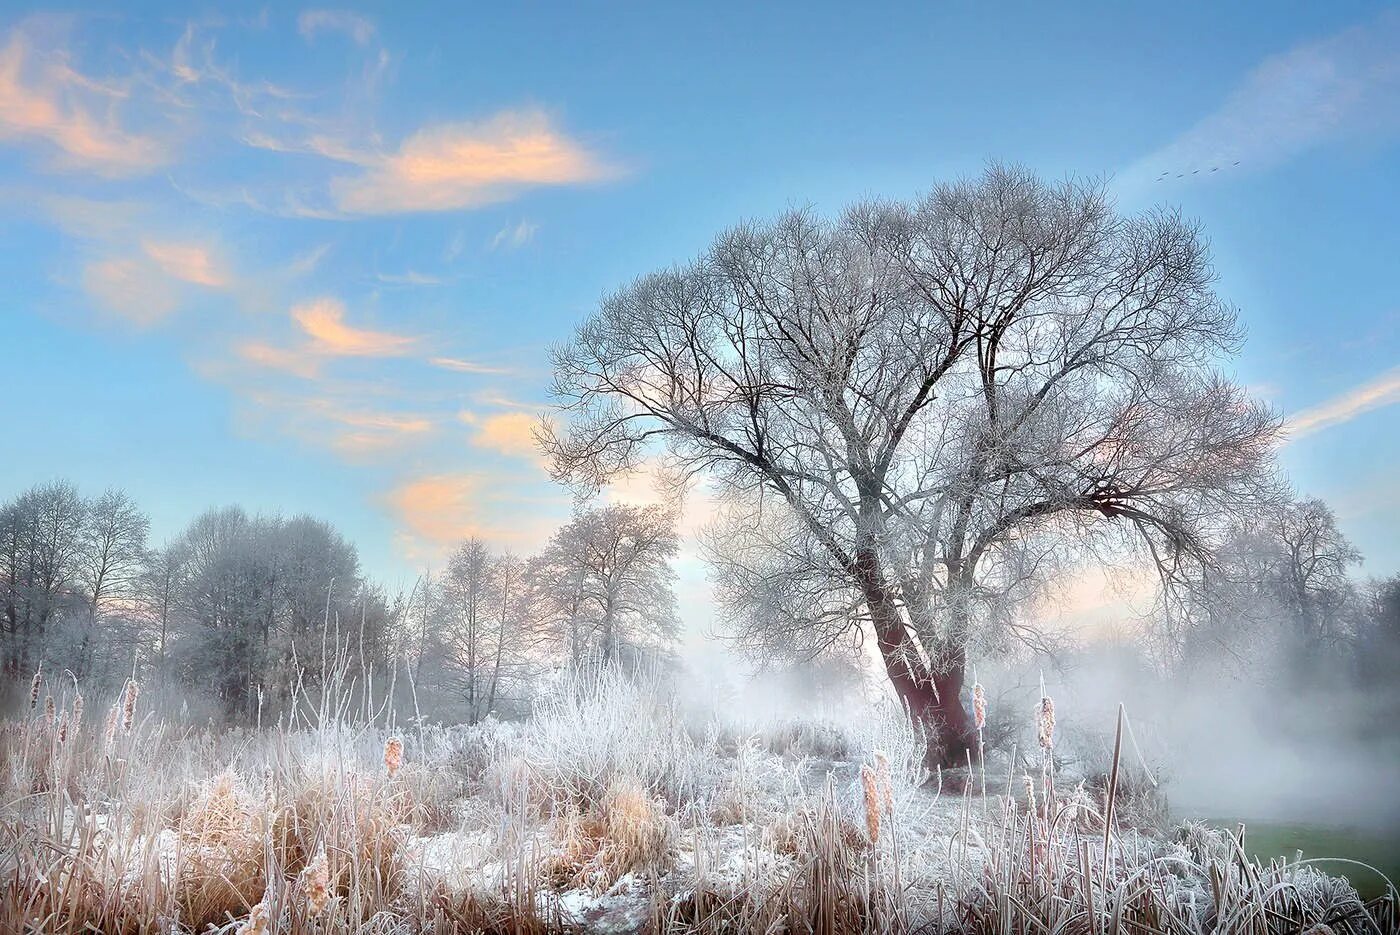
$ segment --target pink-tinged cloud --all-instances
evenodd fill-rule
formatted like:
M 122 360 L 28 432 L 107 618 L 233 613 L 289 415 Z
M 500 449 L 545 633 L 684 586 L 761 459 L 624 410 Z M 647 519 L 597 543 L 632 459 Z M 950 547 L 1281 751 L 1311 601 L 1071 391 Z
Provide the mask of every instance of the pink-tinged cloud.
M 236 349 L 237 356 L 247 362 L 259 367 L 286 373 L 305 379 L 312 379 L 320 373 L 320 358 L 295 349 L 289 349 L 257 341 L 252 341 L 239 345 Z
M 385 332 L 356 328 L 344 322 L 346 311 L 343 303 L 327 296 L 296 305 L 291 312 L 292 317 L 310 340 L 310 350 L 328 356 L 361 357 L 386 357 L 403 356 L 418 346 L 418 339 Z
M 535 416 L 525 412 L 506 412 L 491 415 L 474 421 L 476 429 L 472 442 L 479 447 L 510 456 L 540 460 L 542 456 L 534 435 L 538 420 Z
M 168 154 L 155 138 L 122 128 L 115 115 L 118 103 L 127 95 L 121 88 L 109 86 L 81 75 L 57 55 L 38 60 L 22 32 L 14 31 L 0 54 L 0 139 L 42 142 L 58 150 L 58 159 L 50 164 L 62 169 L 85 169 L 112 176 L 134 175 L 148 172 L 168 161 Z
M 1294 441 L 1336 425 L 1346 423 L 1367 412 L 1400 403 L 1400 366 L 1366 383 L 1315 406 L 1302 411 L 1288 418 L 1284 427 L 1287 440 Z
M 616 174 L 597 157 L 556 129 L 544 114 L 537 112 L 504 112 L 482 123 L 452 123 L 425 128 L 406 139 L 395 154 L 362 158 L 363 174 L 332 180 L 331 192 L 340 210 L 357 214 L 381 214 L 469 209 L 506 200 L 531 187 L 572 185 L 599 181 Z
M 433 421 L 422 415 L 346 410 L 329 405 L 321 409 L 324 418 L 336 424 L 330 434 L 330 446 L 345 455 L 362 456 L 395 449 L 412 438 L 430 433 L 434 427 Z
M 213 257 L 208 249 L 200 245 L 175 242 L 147 241 L 142 242 L 143 251 L 167 275 L 185 282 L 212 288 L 223 288 L 229 286 L 230 278 Z
M 160 322 L 175 311 L 179 303 L 179 297 L 173 284 L 145 259 L 112 258 L 91 262 L 83 270 L 82 283 L 85 290 L 102 308 L 138 326 L 147 327 Z
M 505 480 L 477 475 L 433 474 L 408 479 L 385 494 L 382 498 L 399 528 L 398 539 L 401 550 L 414 559 L 439 556 L 466 538 L 479 537 L 500 547 L 527 551 L 541 546 L 553 530 L 553 520 L 543 511 L 528 513 L 521 508 L 526 505 L 500 493 L 509 486 Z

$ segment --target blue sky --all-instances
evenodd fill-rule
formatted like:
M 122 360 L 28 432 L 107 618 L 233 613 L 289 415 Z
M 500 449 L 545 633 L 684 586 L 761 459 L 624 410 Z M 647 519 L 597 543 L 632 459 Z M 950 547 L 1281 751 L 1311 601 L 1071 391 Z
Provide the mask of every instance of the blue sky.
M 63 475 L 90 491 L 122 486 L 152 511 L 156 538 L 172 534 L 199 509 L 224 503 L 331 518 L 355 541 L 370 572 L 398 588 L 460 536 L 476 532 L 515 550 L 533 549 L 570 509 L 570 495 L 550 485 L 528 442 L 529 421 L 547 400 L 547 350 L 609 290 L 637 274 L 692 256 L 723 226 L 804 203 L 829 211 L 860 195 L 914 196 L 936 180 L 976 172 L 990 159 L 1020 162 L 1048 176 L 1104 175 L 1124 211 L 1168 204 L 1201 221 L 1213 242 L 1222 294 L 1238 306 L 1250 335 L 1236 375 L 1291 418 L 1283 460 L 1300 491 L 1329 499 L 1375 575 L 1400 571 L 1400 293 L 1391 270 L 1400 251 L 1400 9 L 1380 4 L 711 4 L 492 4 L 336 9 L 131 4 L 0 14 L 0 320 L 7 402 L 0 493 Z M 701 574 L 689 557 L 684 584 L 703 606 Z M 615 495 L 646 497 L 641 480 Z

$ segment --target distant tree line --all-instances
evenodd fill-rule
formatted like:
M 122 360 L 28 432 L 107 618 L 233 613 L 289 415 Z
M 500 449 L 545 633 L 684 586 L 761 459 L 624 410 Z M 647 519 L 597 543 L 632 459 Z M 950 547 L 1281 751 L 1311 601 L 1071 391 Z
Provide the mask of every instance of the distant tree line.
M 115 489 L 87 498 L 65 480 L 36 486 L 0 505 L 0 664 L 12 685 L 26 683 L 35 671 L 70 672 L 87 691 L 110 690 L 127 678 L 207 706 L 208 714 L 230 724 L 280 718 L 304 700 L 314 704 L 333 680 L 363 699 L 398 682 L 432 712 L 470 721 L 525 711 L 542 675 L 562 667 L 666 659 L 677 632 L 670 562 L 677 549 L 674 515 L 663 508 L 614 505 L 580 509 L 537 556 L 499 554 L 477 538 L 462 542 L 441 571 L 423 575 L 409 594 L 391 596 L 364 575 L 355 547 L 331 524 L 309 516 L 253 516 L 237 506 L 207 510 L 163 545 L 151 543 L 149 518 L 129 496 Z
M 1192 590 L 1172 592 L 1176 600 L 1164 603 L 1152 621 L 1162 662 L 1184 673 L 1220 665 L 1279 676 L 1283 685 L 1319 687 L 1345 680 L 1386 687 L 1400 667 L 1400 575 L 1362 580 L 1352 574 L 1363 558 L 1337 526 L 1335 514 L 1322 499 L 1282 499 L 1234 523 L 1215 555 L 1208 575 Z

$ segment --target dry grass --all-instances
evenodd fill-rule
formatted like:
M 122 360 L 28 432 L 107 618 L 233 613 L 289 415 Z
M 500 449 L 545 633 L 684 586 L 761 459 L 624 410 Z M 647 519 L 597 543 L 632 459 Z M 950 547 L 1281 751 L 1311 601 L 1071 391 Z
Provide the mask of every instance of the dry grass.
M 850 750 L 845 764 L 811 759 L 809 742 L 832 728 L 739 736 L 735 726 L 687 724 L 654 688 L 610 674 L 559 688 L 528 724 L 447 729 L 330 719 L 257 733 L 188 731 L 139 709 L 138 692 L 128 686 L 112 704 L 111 732 L 85 729 L 74 693 L 49 684 L 52 718 L 37 681 L 21 719 L 0 725 L 1 932 L 324 933 L 629 931 L 847 933 L 865 932 L 1078 933 L 1293 933 L 1325 925 L 1335 933 L 1396 931 L 1395 895 L 1365 904 L 1346 883 L 1302 860 L 1263 866 L 1246 858 L 1239 837 L 1192 825 L 1170 840 L 1139 834 L 1121 819 L 1131 786 L 1116 764 L 1102 784 L 1027 777 L 1033 808 L 1008 775 L 962 782 L 956 795 L 925 785 L 918 742 L 895 711 L 870 712 L 822 751 Z M 984 782 L 1002 795 L 973 795 Z

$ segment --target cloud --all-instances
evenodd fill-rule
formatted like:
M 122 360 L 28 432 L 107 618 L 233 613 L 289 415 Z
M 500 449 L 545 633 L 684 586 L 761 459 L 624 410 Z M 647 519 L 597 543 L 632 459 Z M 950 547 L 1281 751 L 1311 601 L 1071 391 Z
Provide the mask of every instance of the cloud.
M 435 285 L 442 285 L 446 283 L 444 279 L 412 270 L 399 274 L 377 273 L 377 279 L 381 282 L 393 285 L 430 286 Z
M 410 352 L 418 343 L 418 339 L 389 333 L 355 328 L 344 323 L 345 307 L 337 299 L 322 297 L 295 306 L 290 313 L 301 329 L 311 339 L 310 350 L 328 356 L 373 357 L 401 356 Z
M 495 414 L 472 421 L 476 429 L 472 442 L 477 446 L 509 456 L 527 458 L 538 461 L 543 457 L 533 434 L 539 420 L 529 413 L 516 411 Z
M 302 12 L 298 18 L 298 32 L 308 40 L 314 39 L 317 34 L 328 31 L 344 33 L 360 46 L 366 46 L 372 39 L 375 32 L 375 26 L 368 18 L 352 12 L 341 10 L 316 9 Z
M 84 169 L 111 176 L 144 174 L 169 161 L 165 148 L 153 137 L 122 128 L 116 112 L 128 94 L 122 87 L 88 78 L 71 67 L 62 52 L 46 56 L 36 55 L 24 34 L 15 29 L 0 54 L 0 138 L 44 142 L 59 152 L 58 159 L 50 164 L 62 169 Z
M 180 302 L 178 292 L 157 267 L 143 258 L 110 258 L 92 262 L 83 268 L 82 286 L 101 307 L 136 325 L 144 327 L 156 324 L 174 312 Z
M 1230 93 L 1220 107 L 1168 145 L 1140 161 L 1125 173 L 1126 179 L 1142 182 L 1161 177 L 1205 178 L 1235 167 L 1258 169 L 1281 163 L 1315 146 L 1349 135 L 1394 132 L 1400 122 L 1400 16 L 1392 10 L 1365 24 L 1266 58 Z
M 615 174 L 592 154 L 554 128 L 546 116 L 538 112 L 503 112 L 482 123 L 449 123 L 426 128 L 405 139 L 395 154 L 357 158 L 365 168 L 363 174 L 332 180 L 331 194 L 340 210 L 355 214 L 381 214 L 469 209 L 506 200 L 531 187 L 568 185 L 599 181 Z
M 533 549 L 546 542 L 554 526 L 548 512 L 566 512 L 566 504 L 552 501 L 528 501 L 518 495 L 508 479 L 440 472 L 407 479 L 383 495 L 382 502 L 387 506 L 399 528 L 398 540 L 401 550 L 411 557 L 439 556 L 466 538 L 478 537 L 506 548 Z M 532 515 L 524 509 L 527 505 L 548 508 Z
M 1284 427 L 1287 441 L 1291 442 L 1339 424 L 1343 424 L 1369 411 L 1400 403 L 1400 367 L 1397 367 L 1364 384 L 1315 406 L 1304 410 L 1288 418 Z
M 494 235 L 489 248 L 494 251 L 502 248 L 509 249 L 517 249 L 529 243 L 533 238 L 539 226 L 524 219 L 517 224 L 504 227 Z
M 487 375 L 503 375 L 513 372 L 508 368 L 498 367 L 480 364 L 458 358 L 442 357 L 431 357 L 428 361 L 432 366 L 456 372 L 463 373 Z
M 148 241 L 142 243 L 143 252 L 166 274 L 181 281 L 213 288 L 223 288 L 229 285 L 229 278 L 212 257 L 207 248 L 198 245 L 175 242 Z
M 434 429 L 434 421 L 422 415 L 383 412 L 343 410 L 328 403 L 312 406 L 327 420 L 345 428 L 333 430 L 330 436 L 331 446 L 343 454 L 364 455 L 396 447 L 414 437 L 426 435 Z
M 290 374 L 305 379 L 311 379 L 319 375 L 320 363 L 318 358 L 298 350 L 284 348 L 257 341 L 250 341 L 237 346 L 235 350 L 237 356 L 253 365 Z

